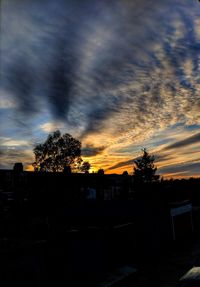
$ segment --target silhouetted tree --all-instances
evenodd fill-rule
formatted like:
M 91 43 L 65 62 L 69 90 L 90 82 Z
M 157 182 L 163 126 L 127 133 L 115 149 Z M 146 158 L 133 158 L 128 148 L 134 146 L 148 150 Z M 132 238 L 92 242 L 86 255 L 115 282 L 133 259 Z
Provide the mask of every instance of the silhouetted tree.
M 97 174 L 102 175 L 104 175 L 104 170 L 103 169 L 99 169 L 97 172 Z
M 157 170 L 157 167 L 154 166 L 155 157 L 154 156 L 149 154 L 145 148 L 143 150 L 142 148 L 143 154 L 141 157 L 134 161 L 134 177 L 135 181 L 140 182 L 146 183 L 150 183 L 158 180 L 159 178 L 159 176 L 155 174 Z
M 80 167 L 80 171 L 85 173 L 89 173 L 90 167 L 91 169 L 91 164 L 88 162 L 83 162 Z
M 19 162 L 20 163 L 15 163 L 13 169 L 15 172 L 23 172 L 23 164 Z
M 58 172 L 63 171 L 68 167 L 73 169 L 79 167 L 82 161 L 81 156 L 81 145 L 80 141 L 74 138 L 69 134 L 65 134 L 61 135 L 60 131 L 58 130 L 48 136 L 47 140 L 43 144 L 39 144 L 35 147 L 33 151 L 35 155 L 35 161 L 33 164 L 35 170 L 40 169 L 44 171 Z
M 127 171 L 123 171 L 122 175 L 127 176 L 128 174 L 128 172 Z

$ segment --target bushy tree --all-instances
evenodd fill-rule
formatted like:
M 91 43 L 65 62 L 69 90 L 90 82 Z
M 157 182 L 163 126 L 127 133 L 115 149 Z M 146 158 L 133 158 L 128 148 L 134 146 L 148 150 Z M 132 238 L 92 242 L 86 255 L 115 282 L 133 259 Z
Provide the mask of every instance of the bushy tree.
M 68 167 L 72 169 L 79 167 L 82 161 L 81 156 L 81 145 L 80 141 L 74 138 L 69 134 L 65 134 L 61 135 L 60 131 L 58 130 L 49 135 L 46 141 L 42 144 L 36 145 L 33 151 L 35 156 L 35 161 L 33 165 L 36 170 L 55 172 L 61 172 Z
M 100 168 L 97 172 L 97 174 L 102 175 L 104 175 L 104 169 Z
M 123 171 L 122 175 L 124 176 L 128 176 L 128 171 Z
M 146 183 L 150 183 L 158 180 L 160 176 L 156 175 L 157 168 L 154 164 L 155 158 L 154 156 L 149 154 L 145 148 L 143 150 L 142 148 L 143 154 L 141 157 L 134 161 L 134 177 L 135 181 L 140 182 Z
M 88 174 L 91 167 L 91 164 L 87 161 L 85 162 L 83 162 L 80 167 L 80 171 L 87 174 L 87 172 Z

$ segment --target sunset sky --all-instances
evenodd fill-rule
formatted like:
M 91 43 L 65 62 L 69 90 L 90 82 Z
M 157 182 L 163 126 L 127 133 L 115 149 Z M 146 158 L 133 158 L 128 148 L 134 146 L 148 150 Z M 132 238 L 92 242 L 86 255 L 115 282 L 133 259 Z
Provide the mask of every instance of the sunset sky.
M 102 168 L 108 173 L 121 173 L 126 169 L 130 174 L 133 170 L 133 162 L 141 153 L 141 149 L 145 147 L 155 156 L 159 174 L 169 177 L 181 177 L 200 176 L 200 2 L 195 0 L 63 0 L 1 0 L 0 64 L 0 169 L 12 168 L 15 162 L 23 162 L 25 169 L 30 170 L 34 159 L 32 150 L 36 143 L 44 142 L 49 133 L 58 129 L 63 133 L 69 133 L 81 141 L 83 159 L 91 162 L 93 170 Z

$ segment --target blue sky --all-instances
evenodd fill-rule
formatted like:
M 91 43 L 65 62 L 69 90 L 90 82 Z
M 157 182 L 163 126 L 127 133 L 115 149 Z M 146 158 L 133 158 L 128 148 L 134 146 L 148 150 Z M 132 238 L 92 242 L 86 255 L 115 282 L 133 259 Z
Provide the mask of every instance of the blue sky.
M 180 177 L 199 176 L 200 164 L 200 143 L 199 138 L 200 112 L 200 3 L 195 0 L 148 0 L 133 1 L 125 0 L 108 1 L 48 0 L 43 1 L 15 0 L 2 0 L 1 40 L 0 91 L 0 146 L 0 168 L 12 168 L 15 161 L 22 161 L 27 169 L 31 169 L 31 164 L 34 160 L 32 150 L 35 144 L 44 141 L 49 133 L 59 128 L 63 133 L 68 132 L 82 141 L 83 157 L 91 162 L 93 169 L 104 168 L 108 173 L 126 170 L 132 172 L 134 158 L 141 154 L 141 148 L 147 147 L 156 157 L 159 172 L 165 176 Z

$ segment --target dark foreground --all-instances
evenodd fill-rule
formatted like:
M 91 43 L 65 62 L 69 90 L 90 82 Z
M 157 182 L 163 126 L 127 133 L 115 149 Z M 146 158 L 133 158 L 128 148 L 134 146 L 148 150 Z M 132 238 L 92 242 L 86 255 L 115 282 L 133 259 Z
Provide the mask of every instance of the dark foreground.
M 37 174 L 2 172 L 0 186 L 0 286 L 29 286 L 40 287 L 52 285 L 61 286 L 94 286 L 98 287 L 119 286 L 131 286 L 140 287 L 151 286 L 172 287 L 177 285 L 179 278 L 194 266 L 200 266 L 200 212 L 199 181 L 179 182 L 163 182 L 155 185 L 145 186 L 144 191 L 140 186 L 136 189 L 131 177 L 84 175 Z

